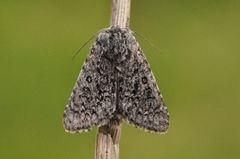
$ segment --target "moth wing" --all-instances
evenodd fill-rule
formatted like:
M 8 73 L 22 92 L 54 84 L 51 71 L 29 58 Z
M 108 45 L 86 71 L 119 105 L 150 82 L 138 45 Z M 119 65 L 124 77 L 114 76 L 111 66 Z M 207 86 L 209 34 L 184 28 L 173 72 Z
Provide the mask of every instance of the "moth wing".
M 89 131 L 94 124 L 98 126 L 105 125 L 108 121 L 110 116 L 112 115 L 116 108 L 115 78 L 114 71 L 110 64 L 108 60 L 100 57 L 101 46 L 95 42 L 95 43 L 92 47 L 90 52 L 82 68 L 76 83 L 71 94 L 63 115 L 63 124 L 67 132 L 74 133 L 84 131 Z
M 146 58 L 140 48 L 137 42 L 132 45 L 133 49 L 130 60 L 126 64 L 126 66 L 122 68 L 121 72 L 123 73 L 119 79 L 119 103 L 120 111 L 127 122 L 136 126 L 137 127 L 142 128 L 148 131 L 155 133 L 164 133 L 167 131 L 169 124 L 169 116 L 168 111 L 153 74 L 147 61 Z

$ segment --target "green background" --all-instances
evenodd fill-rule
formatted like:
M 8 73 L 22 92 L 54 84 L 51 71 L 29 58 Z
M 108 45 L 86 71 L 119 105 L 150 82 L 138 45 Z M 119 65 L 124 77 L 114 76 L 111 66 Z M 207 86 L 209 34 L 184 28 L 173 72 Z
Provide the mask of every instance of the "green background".
M 138 36 L 136 36 L 153 70 L 170 113 L 170 127 L 168 133 L 164 135 L 154 135 L 135 128 L 131 125 L 123 124 L 122 134 L 120 144 L 120 158 L 155 159 L 187 159 L 236 159 L 240 158 L 240 61 L 240 1 L 234 0 L 225 1 L 217 0 L 190 1 L 186 0 L 181 1 L 157 0 L 132 0 L 131 9 L 131 29 L 139 33 L 145 37 L 161 50 L 160 54 L 154 48 Z M 68 99 L 93 40 L 72 60 L 73 55 L 89 38 L 100 30 L 109 26 L 111 0 L 73 1 L 16 1 L 0 1 L 0 123 L 0 158 L 33 158 L 37 159 L 50 158 L 66 158 L 70 159 L 81 158 L 93 158 L 95 141 L 96 127 L 90 132 L 72 135 L 65 132 L 62 125 L 62 114 Z

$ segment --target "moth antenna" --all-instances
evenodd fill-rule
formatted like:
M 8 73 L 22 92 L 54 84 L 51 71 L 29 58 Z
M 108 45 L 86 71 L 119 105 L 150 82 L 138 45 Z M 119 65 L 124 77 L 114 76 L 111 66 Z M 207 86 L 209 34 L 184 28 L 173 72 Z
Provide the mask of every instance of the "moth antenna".
M 147 42 L 160 53 L 162 53 L 158 48 L 147 39 L 143 36 L 137 32 L 135 31 L 133 31 L 133 33 L 137 33 L 136 34 Z
M 102 29 L 95 34 L 88 40 L 84 43 L 80 49 L 75 53 L 72 59 L 73 61 L 75 57 L 86 45 L 87 44 L 95 37 L 96 37 L 97 33 L 98 35 L 100 31 L 101 33 L 102 31 L 107 29 L 108 28 L 103 28 L 105 29 Z
M 73 61 L 75 57 L 75 56 L 85 47 L 88 42 L 89 44 L 89 41 L 91 41 L 95 36 L 96 38 L 96 34 L 94 34 L 89 40 L 84 43 L 80 49 L 75 53 L 72 59 Z

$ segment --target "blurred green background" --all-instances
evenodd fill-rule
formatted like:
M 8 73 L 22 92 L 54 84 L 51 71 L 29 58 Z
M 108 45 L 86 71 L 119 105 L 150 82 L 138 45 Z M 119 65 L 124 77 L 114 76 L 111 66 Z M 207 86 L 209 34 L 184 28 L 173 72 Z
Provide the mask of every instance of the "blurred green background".
M 168 159 L 211 159 L 236 159 L 240 158 L 240 61 L 240 1 L 235 0 L 223 1 L 216 0 L 190 1 L 184 0 L 180 1 L 156 0 L 132 0 L 131 9 L 131 28 L 145 37 L 160 49 L 162 53 L 157 52 L 154 48 L 138 36 L 135 35 L 147 57 L 158 83 L 170 113 L 170 127 L 168 133 L 164 135 L 156 135 L 145 132 L 124 123 L 120 144 L 120 158 L 155 159 L 163 158 Z M 13 1 L 1 0 L 0 5 L 0 106 L 0 158 L 6 159 L 19 158 L 56 158 L 60 159 L 93 158 L 96 128 L 90 132 L 72 135 L 65 132 L 62 125 L 62 114 L 68 99 L 93 40 L 83 49 L 72 62 L 72 57 L 76 52 L 89 38 L 100 30 L 109 26 L 111 1 L 82 1 L 45 1 Z

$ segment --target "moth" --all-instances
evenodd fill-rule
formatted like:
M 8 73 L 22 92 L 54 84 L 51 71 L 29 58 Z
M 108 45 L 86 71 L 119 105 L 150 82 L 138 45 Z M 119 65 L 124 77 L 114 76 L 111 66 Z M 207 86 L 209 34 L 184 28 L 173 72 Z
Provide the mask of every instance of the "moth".
M 113 125 L 119 125 L 123 120 L 139 128 L 155 133 L 164 133 L 168 130 L 169 124 L 169 113 L 152 72 L 145 56 L 131 30 L 117 27 L 110 27 L 100 33 L 97 37 L 95 42 L 92 46 L 88 55 L 83 65 L 75 85 L 69 99 L 63 115 L 63 124 L 66 131 L 72 133 L 87 131 L 91 130 L 92 126 Z

